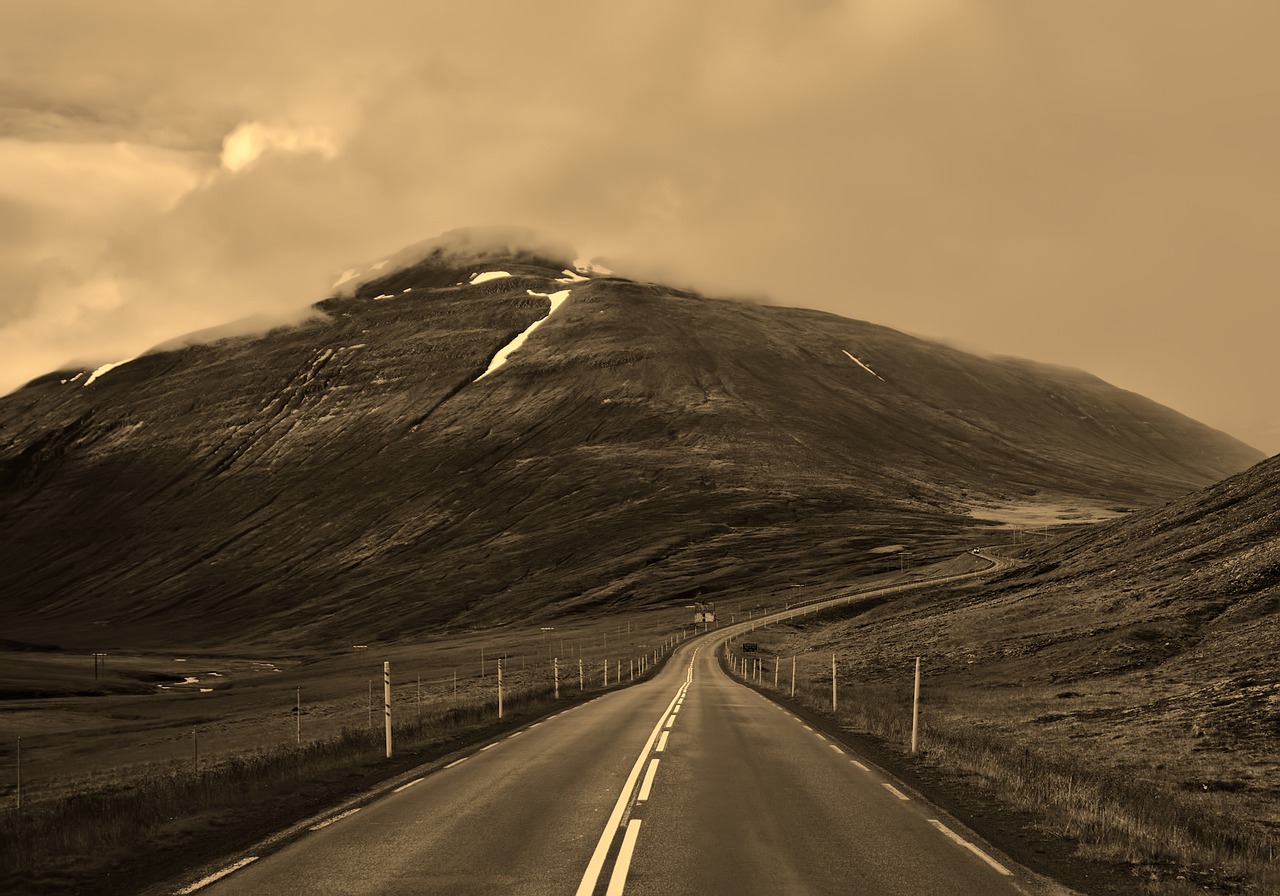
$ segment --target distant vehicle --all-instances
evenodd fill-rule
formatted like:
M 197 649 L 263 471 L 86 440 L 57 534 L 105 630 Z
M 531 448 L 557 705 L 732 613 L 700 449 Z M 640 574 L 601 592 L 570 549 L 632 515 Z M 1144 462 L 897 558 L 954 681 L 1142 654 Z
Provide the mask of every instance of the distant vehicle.
M 972 553 L 976 555 L 981 554 L 982 549 L 978 548 L 976 548 L 971 550 L 971 554 Z

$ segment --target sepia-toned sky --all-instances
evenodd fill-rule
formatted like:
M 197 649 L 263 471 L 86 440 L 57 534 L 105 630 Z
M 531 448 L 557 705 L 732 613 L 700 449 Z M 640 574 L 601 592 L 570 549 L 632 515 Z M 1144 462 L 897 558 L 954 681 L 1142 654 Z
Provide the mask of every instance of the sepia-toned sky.
M 168 338 L 242 317 L 287 321 L 324 295 L 343 270 L 462 225 L 532 226 L 610 260 L 618 271 L 726 294 L 833 311 L 977 350 L 1081 367 L 1275 453 L 1280 450 L 1280 251 L 1280 5 L 1272 1 L 1028 0 L 649 0 L 645 2 L 330 0 L 45 0 L 0 6 L 0 392 L 68 363 L 118 362 Z

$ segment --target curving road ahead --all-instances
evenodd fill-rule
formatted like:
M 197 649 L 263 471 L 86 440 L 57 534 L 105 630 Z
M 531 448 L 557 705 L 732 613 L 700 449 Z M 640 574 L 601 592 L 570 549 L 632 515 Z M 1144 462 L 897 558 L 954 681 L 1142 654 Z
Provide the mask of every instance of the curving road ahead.
M 940 894 L 947 896 L 1064 892 L 995 852 L 923 799 L 760 695 L 728 678 L 714 658 L 718 645 L 744 628 L 739 624 L 683 644 L 652 680 L 601 697 L 456 757 L 363 807 L 313 820 L 301 836 L 271 852 L 243 856 L 173 892 L 211 894 L 523 894 L 749 894 L 854 893 L 869 896 Z

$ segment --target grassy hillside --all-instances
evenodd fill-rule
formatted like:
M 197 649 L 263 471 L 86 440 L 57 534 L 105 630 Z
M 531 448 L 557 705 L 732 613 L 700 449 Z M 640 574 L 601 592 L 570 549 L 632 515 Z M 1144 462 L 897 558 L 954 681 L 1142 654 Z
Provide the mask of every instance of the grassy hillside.
M 1063 499 L 1114 511 L 1162 501 L 1244 467 L 1258 455 L 1231 438 L 1081 373 L 970 355 L 874 325 L 820 313 L 719 300 L 610 277 L 566 278 L 561 263 L 526 254 L 485 259 L 436 257 L 318 305 L 325 318 L 294 329 L 147 354 L 84 385 L 90 371 L 58 371 L 0 400 L 0 613 L 9 638 L 66 644 L 351 644 L 501 622 L 631 607 L 680 605 L 694 596 L 848 579 L 900 564 L 884 547 L 902 545 L 920 561 L 952 552 L 955 536 L 975 526 L 970 510 L 997 500 Z M 497 350 L 548 312 L 549 294 L 568 289 L 571 297 L 503 367 L 478 381 Z M 468 284 L 481 269 L 515 276 Z

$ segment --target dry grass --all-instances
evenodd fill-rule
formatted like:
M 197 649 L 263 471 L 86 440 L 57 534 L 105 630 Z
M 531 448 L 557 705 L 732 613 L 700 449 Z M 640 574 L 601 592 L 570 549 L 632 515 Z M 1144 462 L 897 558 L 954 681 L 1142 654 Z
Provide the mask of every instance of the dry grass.
M 37 768 L 35 787 L 24 781 L 22 810 L 17 809 L 15 786 L 0 787 L 8 795 L 0 812 L 0 893 L 67 892 L 104 877 L 104 869 L 125 869 L 131 873 L 176 840 L 206 837 L 211 831 L 280 815 L 279 806 L 298 814 L 292 803 L 321 789 L 362 788 L 394 769 L 384 760 L 381 681 L 374 681 L 375 725 L 367 724 L 365 680 L 353 681 L 344 662 L 338 668 L 306 680 L 299 669 L 262 679 L 262 691 L 231 715 L 234 696 L 254 691 L 256 678 L 244 678 L 225 694 L 90 698 L 89 705 L 113 719 L 136 714 L 114 738 L 152 736 L 143 708 L 154 707 L 171 727 L 159 740 L 155 757 L 107 767 L 82 754 L 75 742 L 94 743 L 79 730 L 23 739 L 24 769 Z M 498 724 L 495 664 L 490 655 L 487 675 L 459 678 L 456 693 L 451 677 L 421 682 L 401 674 L 393 695 L 395 756 L 411 763 L 427 762 L 492 734 Z M 560 695 L 557 701 L 549 663 L 522 662 L 513 656 L 504 675 L 503 719 L 528 719 L 567 702 L 602 691 L 602 657 L 584 660 L 584 690 L 580 692 L 577 660 L 560 662 Z M 649 634 L 609 634 L 609 651 L 637 653 L 643 645 L 663 644 L 672 636 Z M 304 706 L 302 743 L 296 743 L 292 683 L 304 679 L 315 702 Z M 189 722 L 194 711 L 203 725 L 197 758 Z M 609 689 L 618 686 L 619 656 L 610 656 Z M 56 728 L 59 700 L 41 707 Z M 632 665 L 621 657 L 622 684 L 632 680 Z M 58 760 L 27 753 L 32 740 Z M 275 722 L 265 722 L 262 706 L 273 706 Z M 52 765 L 65 759 L 70 767 L 51 775 Z M 115 744 L 109 755 L 122 756 L 128 749 Z M 541 650 L 543 639 L 536 637 L 528 647 Z M 360 658 L 362 672 L 373 663 Z
M 1086 762 L 1073 752 L 1039 740 L 1033 745 L 974 721 L 991 717 L 991 695 L 952 686 L 945 693 L 929 692 L 929 706 L 923 713 L 918 741 L 922 758 L 1012 807 L 1032 813 L 1044 830 L 1077 843 L 1079 855 L 1143 870 L 1142 892 L 1156 896 L 1211 892 L 1280 893 L 1280 864 L 1277 860 L 1277 837 L 1265 830 L 1242 823 L 1228 794 L 1188 794 L 1168 782 L 1154 781 L 1103 761 Z M 841 728 L 868 733 L 904 750 L 911 744 L 911 682 L 858 684 L 838 679 L 837 712 L 832 713 L 829 659 L 824 660 L 821 673 L 813 656 L 802 661 L 793 699 L 833 719 Z M 775 647 L 781 654 L 778 692 L 790 696 L 790 658 L 784 654 L 785 637 L 775 632 L 756 632 L 752 637 L 759 645 L 765 670 L 760 683 L 772 690 Z

